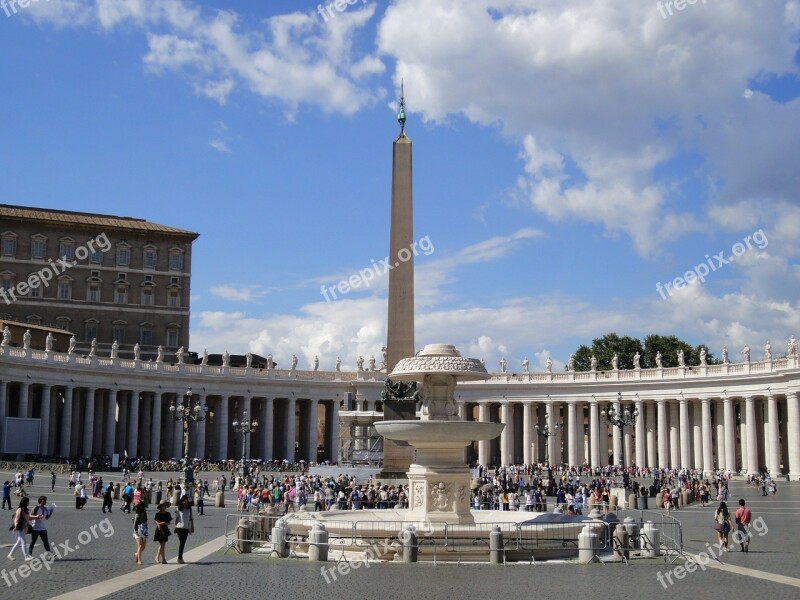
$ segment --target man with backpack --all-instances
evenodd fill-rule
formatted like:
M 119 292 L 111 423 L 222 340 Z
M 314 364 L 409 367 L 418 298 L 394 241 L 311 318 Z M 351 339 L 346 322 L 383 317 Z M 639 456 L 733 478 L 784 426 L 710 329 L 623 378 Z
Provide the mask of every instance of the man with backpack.
M 103 491 L 103 499 L 102 512 L 105 514 L 107 507 L 109 514 L 111 511 L 113 502 L 112 497 L 113 489 L 113 485 L 110 481 L 105 487 Z

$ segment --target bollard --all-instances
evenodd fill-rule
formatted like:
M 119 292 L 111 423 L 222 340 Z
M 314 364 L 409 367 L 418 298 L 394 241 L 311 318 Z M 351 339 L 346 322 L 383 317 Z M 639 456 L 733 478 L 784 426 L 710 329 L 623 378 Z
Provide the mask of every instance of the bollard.
M 680 505 L 681 507 L 685 506 L 689 504 L 689 492 L 685 490 L 682 490 L 680 494 Z
M 585 525 L 578 537 L 578 557 L 579 563 L 586 564 L 592 562 L 596 556 L 600 548 L 598 535 L 592 531 L 592 527 L 589 525 Z
M 403 546 L 402 555 L 402 561 L 405 563 L 416 563 L 418 560 L 418 539 L 416 531 L 412 525 L 403 530 L 402 537 Z
M 328 533 L 323 524 L 316 521 L 312 527 L 309 536 L 308 557 L 310 561 L 327 561 L 328 557 Z
M 644 557 L 655 557 L 660 556 L 660 533 L 658 529 L 656 529 L 651 521 L 647 521 L 642 528 L 642 536 L 641 541 L 642 551 L 641 555 Z
M 648 497 L 644 495 L 642 495 L 637 498 L 636 506 L 638 510 L 647 510 L 648 508 Z
M 239 520 L 236 530 L 237 534 L 237 548 L 240 553 L 251 553 L 252 549 L 253 531 L 252 523 L 247 518 L 243 518 Z
M 224 508 L 225 506 L 224 496 L 224 492 L 220 491 L 219 490 L 216 494 L 215 499 L 215 507 L 220 508 Z
M 614 555 L 615 559 L 623 560 L 629 558 L 629 551 L 627 547 L 628 541 L 628 537 L 626 529 L 623 527 L 617 527 L 614 533 Z
M 632 509 L 636 506 L 636 494 L 632 493 L 628 495 L 627 504 L 627 508 Z
M 117 483 L 114 485 L 113 492 L 113 499 L 118 500 L 121 496 L 120 485 L 121 484 Z
M 286 536 L 286 527 L 283 520 L 278 520 L 272 529 L 271 536 L 274 551 L 279 557 L 284 558 L 288 557 L 289 553 L 285 538 Z
M 498 526 L 494 526 L 490 534 L 490 564 L 504 564 L 503 543 L 503 536 L 502 532 Z
M 630 517 L 626 517 L 623 521 L 623 525 L 626 531 L 628 540 L 628 548 L 633 549 L 639 549 L 639 540 L 638 536 L 639 532 L 639 525 Z

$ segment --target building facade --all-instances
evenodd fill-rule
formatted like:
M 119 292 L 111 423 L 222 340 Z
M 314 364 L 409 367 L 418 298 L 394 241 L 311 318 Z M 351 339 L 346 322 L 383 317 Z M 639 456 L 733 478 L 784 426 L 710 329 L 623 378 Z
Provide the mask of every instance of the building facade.
M 159 344 L 171 354 L 181 346 L 188 347 L 189 335 L 191 260 L 192 243 L 199 234 L 134 218 L 4 205 L 0 205 L 0 318 L 68 330 L 76 336 L 78 353 L 88 354 L 92 341 L 96 338 L 98 351 L 109 351 L 113 342 L 117 340 L 120 356 L 133 356 L 133 345 L 139 342 L 142 358 L 154 357 Z M 22 345 L 20 340 L 12 340 L 14 345 Z
M 455 393 L 462 419 L 506 423 L 500 438 L 475 444 L 467 451 L 470 459 L 486 465 L 537 463 L 601 466 L 618 463 L 621 457 L 630 466 L 756 473 L 764 469 L 800 480 L 800 357 L 793 353 L 784 358 L 749 363 L 601 372 L 495 374 L 485 382 L 459 383 Z M 340 419 L 348 416 L 344 409 L 380 412 L 384 375 L 381 371 L 335 372 L 267 369 L 167 363 L 73 354 L 0 346 L 0 416 L 42 418 L 40 454 L 67 457 L 117 453 L 152 458 L 173 458 L 182 455 L 181 423 L 173 421 L 168 405 L 182 401 L 189 387 L 209 410 L 208 419 L 192 430 L 190 455 L 232 460 L 243 455 L 242 440 L 230 424 L 245 410 L 259 421 L 259 430 L 250 435 L 245 453 L 252 458 L 318 461 L 339 459 Z M 602 414 L 610 405 L 639 412 L 635 425 L 622 429 L 608 425 Z M 540 435 L 546 422 L 555 431 L 549 438 Z

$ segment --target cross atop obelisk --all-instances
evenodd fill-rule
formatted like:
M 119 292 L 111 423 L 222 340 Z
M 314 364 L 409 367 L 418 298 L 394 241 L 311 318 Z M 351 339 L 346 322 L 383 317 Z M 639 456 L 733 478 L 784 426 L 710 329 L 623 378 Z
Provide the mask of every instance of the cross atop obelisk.
M 403 87 L 401 82 L 401 92 L 397 117 L 401 128 L 399 135 L 393 144 L 390 237 L 390 263 L 392 268 L 389 272 L 387 348 L 387 373 L 391 373 L 398 360 L 415 355 L 414 338 L 414 265 L 412 249 L 413 239 L 412 164 L 412 145 L 404 130 L 406 120 Z M 406 261 L 400 261 L 398 256 L 411 257 Z

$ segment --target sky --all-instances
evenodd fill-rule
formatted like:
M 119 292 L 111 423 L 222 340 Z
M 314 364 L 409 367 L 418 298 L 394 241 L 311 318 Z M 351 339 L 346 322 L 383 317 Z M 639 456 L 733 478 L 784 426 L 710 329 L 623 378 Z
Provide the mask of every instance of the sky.
M 196 351 L 272 354 L 281 368 L 297 355 L 303 369 L 318 355 L 321 369 L 332 369 L 338 355 L 345 370 L 354 370 L 358 356 L 379 356 L 386 337 L 387 275 L 379 265 L 388 255 L 392 143 L 400 131 L 396 118 L 400 82 L 404 81 L 408 136 L 413 142 L 416 344 L 451 343 L 496 371 L 502 356 L 514 372 L 528 356 L 532 370 L 542 369 L 550 356 L 559 370 L 579 345 L 612 331 L 622 335 L 674 334 L 719 356 L 726 344 L 734 361 L 746 342 L 760 361 L 767 339 L 778 356 L 786 352 L 785 340 L 800 331 L 800 0 L 698 0 L 692 4 L 643 0 L 351 0 L 337 5 L 296 0 L 33 0 L 25 6 L 0 1 L 0 203 L 138 217 L 201 233 L 193 248 L 190 349 Z M 321 291 L 353 277 L 360 286 L 345 293 Z

